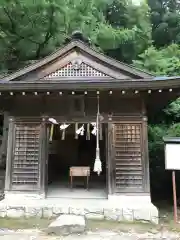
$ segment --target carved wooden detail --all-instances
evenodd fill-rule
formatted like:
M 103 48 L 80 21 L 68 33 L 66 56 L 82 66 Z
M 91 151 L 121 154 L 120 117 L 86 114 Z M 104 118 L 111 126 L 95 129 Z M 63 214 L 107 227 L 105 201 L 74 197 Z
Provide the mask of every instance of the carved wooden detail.
M 61 77 L 110 77 L 105 74 L 90 66 L 83 62 L 79 62 L 75 63 L 76 62 L 71 62 L 69 63 L 63 67 L 48 75 L 44 77 L 44 79 L 49 80 L 49 79 L 53 79 Z

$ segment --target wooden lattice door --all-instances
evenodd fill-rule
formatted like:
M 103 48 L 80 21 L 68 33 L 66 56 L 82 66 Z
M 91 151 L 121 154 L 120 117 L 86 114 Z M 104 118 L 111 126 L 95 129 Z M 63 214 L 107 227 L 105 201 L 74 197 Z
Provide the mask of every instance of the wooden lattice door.
M 11 182 L 12 186 L 12 190 L 35 190 L 39 188 L 39 173 L 39 168 L 40 160 L 39 162 L 40 154 L 40 124 L 32 123 L 17 123 L 15 124 L 14 137 L 14 148 L 12 160 L 12 177 Z
M 115 123 L 114 126 L 114 153 L 115 183 L 114 181 L 115 187 L 115 192 L 138 192 L 143 190 L 143 180 L 142 157 L 142 123 Z

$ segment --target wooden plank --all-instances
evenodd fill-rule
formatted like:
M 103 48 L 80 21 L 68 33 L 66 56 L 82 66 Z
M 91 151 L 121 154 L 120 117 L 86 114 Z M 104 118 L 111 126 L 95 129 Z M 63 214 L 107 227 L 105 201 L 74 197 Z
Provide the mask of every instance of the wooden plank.
M 90 167 L 84 166 L 86 167 L 80 166 L 78 167 L 70 167 L 69 174 L 71 176 L 90 176 Z

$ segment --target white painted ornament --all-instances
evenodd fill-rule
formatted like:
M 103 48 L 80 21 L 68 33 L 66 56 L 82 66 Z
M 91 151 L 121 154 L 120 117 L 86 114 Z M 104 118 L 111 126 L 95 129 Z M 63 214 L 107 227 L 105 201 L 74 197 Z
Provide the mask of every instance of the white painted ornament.
M 55 120 L 57 119 L 52 118 L 47 119 L 50 121 L 48 122 L 51 122 L 53 124 L 57 124 L 59 123 Z
M 96 122 L 92 122 L 91 124 L 93 127 L 93 131 L 92 129 L 91 133 L 96 136 L 97 131 Z
M 83 136 L 84 134 L 85 129 L 84 128 L 84 123 L 76 132 L 77 134 Z
M 60 130 L 64 130 L 71 124 L 67 124 L 63 123 L 65 124 L 60 125 Z

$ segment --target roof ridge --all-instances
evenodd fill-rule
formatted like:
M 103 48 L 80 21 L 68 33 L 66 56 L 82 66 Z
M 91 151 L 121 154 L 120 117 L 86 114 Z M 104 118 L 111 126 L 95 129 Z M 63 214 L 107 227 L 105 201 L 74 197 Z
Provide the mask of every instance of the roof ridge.
M 138 69 L 131 65 L 129 65 L 123 62 L 121 62 L 113 58 L 108 56 L 103 53 L 98 51 L 91 46 L 79 40 L 72 40 L 72 41 L 62 47 L 57 48 L 54 52 L 48 55 L 43 58 L 39 59 L 35 62 L 23 67 L 12 73 L 2 78 L 2 80 L 6 79 L 4 80 L 10 81 L 14 79 L 24 75 L 37 69 L 45 65 L 46 64 L 51 62 L 57 58 L 70 51 L 74 48 L 76 48 L 76 47 L 90 55 L 111 66 L 121 71 L 127 72 L 132 75 L 135 75 L 135 78 L 139 77 L 142 78 L 150 78 L 155 76 L 142 70 Z

